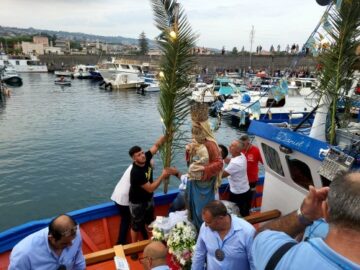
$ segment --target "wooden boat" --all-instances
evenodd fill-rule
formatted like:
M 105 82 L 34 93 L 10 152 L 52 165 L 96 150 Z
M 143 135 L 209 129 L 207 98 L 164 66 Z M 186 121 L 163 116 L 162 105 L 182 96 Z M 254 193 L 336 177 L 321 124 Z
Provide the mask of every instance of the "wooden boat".
M 115 245 L 118 236 L 120 221 L 120 217 L 117 208 L 113 202 L 108 202 L 68 213 L 78 222 L 83 241 L 83 252 L 86 258 L 88 269 L 114 269 L 114 262 L 113 258 L 120 248 Z M 0 233 L 0 270 L 4 270 L 8 268 L 10 254 L 13 247 L 21 240 L 30 234 L 47 226 L 51 218 L 34 221 L 15 227 Z M 169 191 L 168 194 L 159 193 L 155 195 L 155 214 L 158 216 L 167 216 L 170 204 L 177 195 L 177 191 Z M 279 211 L 269 211 L 265 213 L 258 213 L 246 218 L 252 223 L 257 223 L 280 215 Z M 124 246 L 124 254 L 129 254 L 142 251 L 147 241 Z M 221 199 L 225 199 L 228 197 L 227 190 L 228 183 L 224 183 L 220 188 Z M 257 204 L 261 202 L 261 194 L 263 179 L 260 177 L 257 192 Z M 136 262 L 129 259 L 128 262 L 136 269 Z M 130 234 L 128 239 L 130 243 Z

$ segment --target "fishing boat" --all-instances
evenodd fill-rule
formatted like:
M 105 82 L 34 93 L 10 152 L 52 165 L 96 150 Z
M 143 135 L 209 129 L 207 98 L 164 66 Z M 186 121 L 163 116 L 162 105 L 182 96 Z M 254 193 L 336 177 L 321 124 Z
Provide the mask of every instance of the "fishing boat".
M 226 77 L 217 77 L 213 80 L 213 84 L 211 85 L 201 82 L 196 83 L 191 90 L 191 95 L 190 99 L 196 102 L 203 102 L 210 103 L 214 102 L 219 99 L 223 102 L 235 93 L 239 93 L 240 89 L 232 81 L 232 80 Z
M 137 243 L 124 246 L 116 246 L 116 241 L 118 236 L 119 224 L 121 221 L 118 210 L 113 202 L 109 202 L 70 212 L 68 214 L 72 216 L 79 225 L 83 241 L 83 245 L 82 249 L 86 259 L 87 265 L 87 269 L 114 269 L 114 256 L 118 255 L 117 250 L 125 250 L 125 255 L 141 252 L 149 241 L 142 241 Z M 0 233 L 0 270 L 6 270 L 9 263 L 9 258 L 12 248 L 21 240 L 28 235 L 49 225 L 51 218 L 41 220 L 33 221 L 27 223 L 10 229 Z M 155 204 L 155 214 L 158 216 L 167 216 L 170 204 L 177 195 L 177 191 L 173 190 L 166 194 L 160 193 L 155 194 L 154 198 Z M 245 218 L 250 222 L 254 224 L 278 217 L 281 213 L 277 210 L 273 210 L 262 213 L 257 213 Z M 220 187 L 221 198 L 225 200 L 228 196 L 227 182 Z M 129 269 L 139 269 L 139 263 L 128 258 L 128 263 L 134 267 Z M 262 180 L 262 177 L 259 182 L 259 190 L 261 190 Z M 261 200 L 261 191 L 258 194 L 257 200 Z M 128 240 L 131 239 L 129 234 Z
M 310 125 L 312 123 L 313 115 L 309 115 L 316 107 L 316 94 L 312 92 L 308 92 L 304 89 L 300 89 L 297 87 L 292 87 L 290 86 L 286 95 L 279 98 L 274 97 L 270 92 L 264 92 L 250 91 L 241 95 L 225 101 L 221 109 L 223 114 L 228 114 L 238 121 L 240 125 L 248 126 L 251 119 L 256 118 L 256 120 L 268 123 L 280 123 L 297 124 L 307 119 Z
M 260 150 L 264 163 L 265 175 L 261 211 L 278 207 L 284 215 L 294 210 L 301 204 L 311 185 L 317 188 L 328 187 L 338 172 L 343 171 L 355 170 L 360 168 L 360 114 L 355 118 L 350 118 L 348 114 L 339 114 L 339 106 L 344 98 L 349 105 L 347 109 L 349 113 L 351 107 L 356 107 L 356 90 L 360 77 L 357 65 L 348 65 L 359 60 L 355 49 L 349 53 L 353 45 L 356 49 L 359 43 L 354 43 L 358 32 L 356 28 L 360 21 L 359 10 L 360 6 L 358 1 L 349 1 L 345 2 L 337 1 L 317 1 L 324 2 L 328 6 L 319 24 L 305 44 L 304 49 L 309 48 L 316 54 L 314 36 L 318 34 L 321 25 L 325 28 L 327 36 L 330 40 L 331 47 L 320 56 L 320 61 L 324 66 L 319 75 L 320 83 L 318 87 L 317 108 L 312 127 L 309 135 L 301 134 L 290 128 L 281 128 L 257 121 L 251 121 L 248 132 L 254 135 Z M 332 23 L 328 22 L 328 17 L 335 18 Z M 342 123 L 337 122 L 337 117 L 342 118 Z M 346 41 L 343 40 L 346 32 Z M 337 69 L 332 68 L 336 65 Z
M 325 95 L 320 98 L 319 108 L 316 113 L 310 136 L 306 136 L 289 129 L 283 129 L 257 121 L 252 121 L 248 131 L 254 134 L 264 163 L 265 175 L 259 182 L 263 189 L 261 200 L 261 213 L 255 214 L 245 218 L 252 223 L 261 222 L 279 216 L 280 212 L 286 214 L 298 208 L 308 191 L 308 186 L 312 185 L 318 188 L 328 186 L 337 172 L 341 170 L 347 170 L 360 167 L 360 140 L 357 128 L 353 131 L 342 128 L 336 128 L 337 147 L 325 140 L 326 126 L 323 121 L 329 108 L 328 100 L 324 99 Z M 83 240 L 83 249 L 89 269 L 115 269 L 114 256 L 124 258 L 130 254 L 140 252 L 148 242 L 144 241 L 124 246 L 114 246 L 118 231 L 120 221 L 117 210 L 112 202 L 111 202 L 68 213 L 80 224 L 80 230 Z M 9 255 L 15 244 L 28 235 L 48 225 L 50 218 L 25 224 L 0 233 L 0 269 L 6 269 L 9 262 Z M 167 194 L 155 194 L 155 209 L 156 215 L 167 215 L 169 204 L 176 195 L 176 191 L 171 191 Z M 220 189 L 221 199 L 227 199 L 226 184 L 223 184 Z M 139 264 L 128 259 L 131 269 L 139 269 Z M 357 76 L 352 84 L 353 91 L 360 80 Z M 335 127 L 333 122 L 331 128 Z

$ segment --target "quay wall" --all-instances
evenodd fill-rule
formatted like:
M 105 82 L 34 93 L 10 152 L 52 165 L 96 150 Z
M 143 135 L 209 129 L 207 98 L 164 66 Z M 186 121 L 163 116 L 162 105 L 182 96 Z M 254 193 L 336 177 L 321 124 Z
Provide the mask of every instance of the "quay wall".
M 293 55 L 276 55 L 272 56 L 266 55 L 253 55 L 251 59 L 252 67 L 255 69 L 264 69 L 273 70 L 289 68 L 292 62 L 298 60 L 297 68 L 305 68 L 314 69 L 316 65 L 316 59 L 310 56 L 300 58 Z M 200 70 L 206 67 L 210 73 L 220 69 L 226 69 L 230 70 L 241 69 L 247 69 L 250 65 L 250 57 L 247 55 L 242 56 L 226 55 L 203 55 L 195 57 L 198 64 L 196 68 Z M 78 64 L 86 64 L 93 65 L 99 62 L 107 59 L 111 59 L 115 55 L 56 55 L 50 54 L 48 55 L 43 55 L 39 56 L 40 60 L 48 65 L 49 71 L 55 70 L 63 68 L 68 68 Z M 120 58 L 128 60 L 134 60 L 148 63 L 153 67 L 158 66 L 160 56 L 147 56 L 125 55 L 116 55 L 116 58 Z

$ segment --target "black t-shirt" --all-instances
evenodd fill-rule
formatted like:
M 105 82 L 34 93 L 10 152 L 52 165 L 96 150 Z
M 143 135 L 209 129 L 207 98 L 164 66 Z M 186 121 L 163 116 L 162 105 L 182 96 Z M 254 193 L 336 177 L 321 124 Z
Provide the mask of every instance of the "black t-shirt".
M 148 182 L 153 183 L 153 170 L 150 164 L 150 159 L 151 161 L 153 154 L 149 151 L 145 152 L 146 159 L 145 166 L 141 167 L 133 163 L 133 167 L 130 174 L 130 183 L 129 202 L 137 204 L 150 201 L 153 197 L 153 193 L 149 193 L 144 188 L 140 187 Z

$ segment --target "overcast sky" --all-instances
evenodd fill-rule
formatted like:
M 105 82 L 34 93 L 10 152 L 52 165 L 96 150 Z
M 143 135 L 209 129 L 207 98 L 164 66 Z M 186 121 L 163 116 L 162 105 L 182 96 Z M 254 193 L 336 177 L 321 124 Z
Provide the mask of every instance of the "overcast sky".
M 325 9 L 317 4 L 315 0 L 179 0 L 185 10 L 189 21 L 194 31 L 200 35 L 196 45 L 221 49 L 223 45 L 228 51 L 237 46 L 240 51 L 243 45 L 247 49 L 251 48 L 249 36 L 253 24 L 255 31 L 253 50 L 258 45 L 262 45 L 263 49 L 268 50 L 272 44 L 276 47 L 279 43 L 283 49 L 288 44 L 297 43 L 301 46 L 314 29 Z M 160 33 L 154 25 L 150 0 L 1 0 L 0 13 L 0 25 L 26 28 L 30 27 L 51 30 L 59 30 L 111 36 L 120 36 L 137 38 L 143 30 L 148 38 L 152 39 Z

